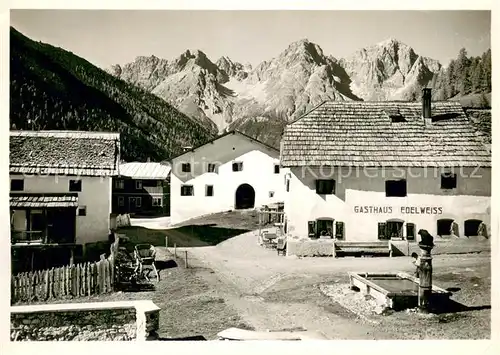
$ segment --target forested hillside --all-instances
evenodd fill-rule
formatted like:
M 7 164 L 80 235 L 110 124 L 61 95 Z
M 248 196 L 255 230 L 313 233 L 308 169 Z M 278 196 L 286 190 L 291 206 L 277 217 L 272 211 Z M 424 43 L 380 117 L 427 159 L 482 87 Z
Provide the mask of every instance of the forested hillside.
M 106 131 L 117 131 L 121 133 L 122 158 L 128 161 L 136 160 L 143 161 L 149 158 L 153 160 L 163 160 L 181 152 L 183 146 L 198 145 L 214 137 L 216 133 L 213 128 L 183 114 L 160 98 L 140 88 L 116 78 L 70 52 L 44 43 L 32 41 L 11 27 L 10 34 L 11 63 L 10 72 L 11 77 L 10 94 L 10 120 L 12 128 L 43 130 L 52 129 Z
M 491 93 L 491 51 L 490 49 L 480 56 L 474 57 L 467 57 L 467 52 L 464 48 L 459 51 L 457 58 L 451 61 L 446 69 L 441 72 L 440 75 L 435 76 L 432 85 L 435 91 L 435 98 L 439 100 L 443 100 L 462 97 L 468 95 L 477 95 L 479 99 L 477 106 L 486 107 L 490 106 L 487 93 Z

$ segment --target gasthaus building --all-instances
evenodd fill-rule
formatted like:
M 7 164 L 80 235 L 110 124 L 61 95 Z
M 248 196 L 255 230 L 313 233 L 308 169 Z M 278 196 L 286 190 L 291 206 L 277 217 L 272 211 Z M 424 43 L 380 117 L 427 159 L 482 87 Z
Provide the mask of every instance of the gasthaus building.
M 425 229 L 438 240 L 444 238 L 488 238 L 490 231 L 491 153 L 489 147 L 483 144 L 458 102 L 431 102 L 431 89 L 424 89 L 421 103 L 399 102 L 325 102 L 288 125 L 285 129 L 281 144 L 281 166 L 289 169 L 286 178 L 286 191 L 284 195 L 288 255 L 332 255 L 333 240 L 352 242 L 394 241 L 393 245 L 418 242 L 418 230 Z

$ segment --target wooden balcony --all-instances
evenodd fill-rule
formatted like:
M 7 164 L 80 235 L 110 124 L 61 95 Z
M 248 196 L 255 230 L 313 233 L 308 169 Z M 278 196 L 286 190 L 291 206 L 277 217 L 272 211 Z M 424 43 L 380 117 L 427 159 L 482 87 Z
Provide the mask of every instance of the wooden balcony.
M 22 245 L 43 244 L 47 242 L 46 234 L 42 231 L 17 231 L 13 230 L 11 233 L 11 244 Z

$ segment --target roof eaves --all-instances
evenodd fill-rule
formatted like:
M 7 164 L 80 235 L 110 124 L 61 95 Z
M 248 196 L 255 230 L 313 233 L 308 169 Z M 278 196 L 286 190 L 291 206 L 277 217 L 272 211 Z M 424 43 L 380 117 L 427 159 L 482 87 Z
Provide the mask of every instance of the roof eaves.
M 262 145 L 266 147 L 267 148 L 279 153 L 279 149 L 276 148 L 269 145 L 250 136 L 235 129 L 226 132 L 209 141 L 205 143 L 190 149 L 189 150 L 169 159 L 168 162 L 173 165 L 173 160 L 177 159 L 188 153 L 193 152 L 200 148 L 209 144 L 214 144 L 214 142 L 229 135 L 234 134 L 238 134 L 244 137 Z

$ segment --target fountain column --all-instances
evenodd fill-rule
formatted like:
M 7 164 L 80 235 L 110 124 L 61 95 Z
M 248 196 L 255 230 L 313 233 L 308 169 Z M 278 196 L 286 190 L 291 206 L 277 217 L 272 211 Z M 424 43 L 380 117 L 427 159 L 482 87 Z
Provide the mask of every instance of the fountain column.
M 429 312 L 430 308 L 430 301 L 432 293 L 432 260 L 431 251 L 435 245 L 432 242 L 428 243 L 418 243 L 421 250 L 420 266 L 419 275 L 419 282 L 418 303 L 419 309 L 424 312 Z

